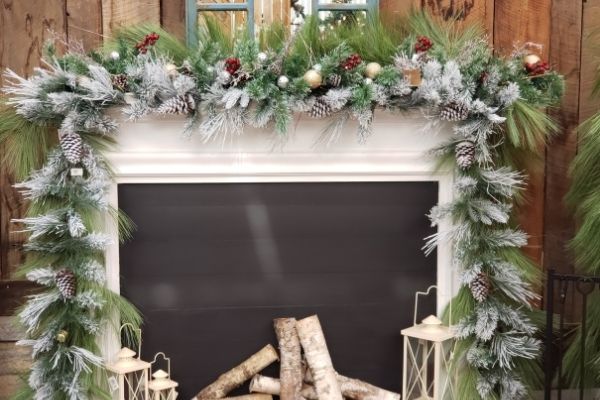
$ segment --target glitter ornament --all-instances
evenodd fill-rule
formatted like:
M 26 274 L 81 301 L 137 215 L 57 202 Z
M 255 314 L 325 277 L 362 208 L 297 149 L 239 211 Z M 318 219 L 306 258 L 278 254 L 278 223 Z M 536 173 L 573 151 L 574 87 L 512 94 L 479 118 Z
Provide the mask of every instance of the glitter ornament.
M 362 58 L 357 54 L 352 54 L 341 63 L 341 67 L 345 70 L 348 71 L 353 69 L 357 67 L 362 62 Z
M 283 75 L 282 75 L 278 77 L 277 82 L 277 86 L 280 88 L 284 89 L 288 86 L 289 82 L 289 78 L 287 76 Z
M 316 71 L 321 72 L 322 68 L 322 65 L 320 64 L 315 64 L 312 69 Z
M 373 62 L 369 63 L 368 63 L 365 69 L 365 74 L 368 78 L 375 79 L 380 73 L 382 69 L 382 67 L 379 63 Z
M 322 83 L 322 76 L 320 72 L 314 69 L 311 69 L 306 72 L 303 77 L 304 81 L 311 87 L 309 88 L 315 89 L 319 87 Z
M 232 58 L 227 58 L 225 61 L 225 71 L 227 71 L 230 75 L 234 75 L 237 73 L 241 66 L 241 62 L 240 62 L 239 58 L 230 57 Z

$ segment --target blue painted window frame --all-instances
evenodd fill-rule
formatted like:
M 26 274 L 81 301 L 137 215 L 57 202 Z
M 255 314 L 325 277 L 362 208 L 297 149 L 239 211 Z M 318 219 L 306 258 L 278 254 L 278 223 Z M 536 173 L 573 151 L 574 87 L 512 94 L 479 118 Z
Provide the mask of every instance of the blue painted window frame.
M 377 11 L 379 4 L 379 0 L 366 0 L 366 2 L 362 4 L 344 3 L 321 3 L 321 0 L 312 0 L 312 6 L 311 11 L 313 15 L 318 15 L 318 12 L 323 11 L 344 11 L 348 12 L 365 10 L 363 11 Z
M 247 13 L 247 28 L 250 35 L 252 38 L 254 35 L 254 0 L 246 0 L 242 3 L 203 3 L 202 0 L 186 0 L 186 22 L 187 42 L 190 47 L 196 47 L 198 39 L 197 33 L 198 25 L 198 13 L 205 11 L 242 11 Z

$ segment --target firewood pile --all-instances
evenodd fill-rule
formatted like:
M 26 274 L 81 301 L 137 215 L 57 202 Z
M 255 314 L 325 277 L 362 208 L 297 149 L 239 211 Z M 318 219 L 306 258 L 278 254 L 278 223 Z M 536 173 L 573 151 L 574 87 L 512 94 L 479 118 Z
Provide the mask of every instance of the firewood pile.
M 359 380 L 346 377 L 337 373 L 333 366 L 318 316 L 314 315 L 300 320 L 293 318 L 279 318 L 274 320 L 274 328 L 278 341 L 280 356 L 273 346 L 269 344 L 234 368 L 223 374 L 215 381 L 200 391 L 192 400 L 236 399 L 241 400 L 271 400 L 273 395 L 279 396 L 281 400 L 400 400 L 400 395 L 380 388 Z M 258 374 L 266 367 L 279 360 L 280 364 L 279 379 Z M 239 387 L 250 379 L 250 394 L 236 397 L 227 397 L 230 392 Z

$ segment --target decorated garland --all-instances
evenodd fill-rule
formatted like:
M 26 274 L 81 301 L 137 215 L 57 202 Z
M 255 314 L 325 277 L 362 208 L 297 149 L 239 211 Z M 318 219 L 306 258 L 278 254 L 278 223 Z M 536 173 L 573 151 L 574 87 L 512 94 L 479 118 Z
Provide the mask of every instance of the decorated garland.
M 572 164 L 572 185 L 567 197 L 568 203 L 575 212 L 579 224 L 576 234 L 571 243 L 572 249 L 575 253 L 575 265 L 577 272 L 585 275 L 598 276 L 600 272 L 598 239 L 600 231 L 600 192 L 598 188 L 600 184 L 600 176 L 598 172 L 598 163 L 600 159 L 600 111 L 582 124 L 579 129 L 580 142 L 578 148 L 578 152 Z M 586 365 L 586 376 L 585 387 L 598 387 L 600 383 L 600 294 L 594 290 L 588 297 L 587 304 L 587 331 L 585 355 Z M 564 357 L 566 379 L 572 387 L 579 387 L 583 378 L 580 373 L 581 349 L 581 330 L 578 329 L 571 344 Z M 600 79 L 598 79 L 594 92 L 595 96 L 600 93 Z
M 424 251 L 431 253 L 440 241 L 453 240 L 454 262 L 461 272 L 462 287 L 452 306 L 460 340 L 454 360 L 461 373 L 458 396 L 462 400 L 484 398 L 518 399 L 525 396 L 532 382 L 539 346 L 529 304 L 536 296 L 529 283 L 539 283 L 535 268 L 520 250 L 528 238 L 512 221 L 513 207 L 525 182 L 523 161 L 535 153 L 555 126 L 542 109 L 557 103 L 562 93 L 563 79 L 537 57 L 520 50 L 507 59 L 494 56 L 483 35 L 475 27 L 460 31 L 449 25 L 438 25 L 423 14 L 415 14 L 400 28 L 392 29 L 373 18 L 359 28 L 346 26 L 322 31 L 317 20 L 309 18 L 297 34 L 290 38 L 281 27 L 262 32 L 260 39 L 230 38 L 210 23 L 201 31 L 199 47 L 190 50 L 165 32 L 141 27 L 124 30 L 104 51 L 55 57 L 50 47 L 46 65 L 27 80 L 7 71 L 6 104 L 0 117 L 0 137 L 7 149 L 6 163 L 13 165 L 18 176 L 29 177 L 18 186 L 30 202 L 29 216 L 19 221 L 29 233 L 27 262 L 23 269 L 29 279 L 47 287 L 42 293 L 32 296 L 19 314 L 29 338 L 20 342 L 33 347 L 35 362 L 29 378 L 30 396 L 39 399 L 85 399 L 99 391 L 100 358 L 94 340 L 117 311 L 125 321 L 140 322 L 130 305 L 103 287 L 103 251 L 109 241 L 100 222 L 107 212 L 121 220 L 105 201 L 111 170 L 101 152 L 112 143 L 119 126 L 105 111 L 118 105 L 130 119 L 137 120 L 151 113 L 186 115 L 185 133 L 200 135 L 206 140 L 221 140 L 241 133 L 246 125 L 273 130 L 278 138 L 284 138 L 295 113 L 305 113 L 314 118 L 330 117 L 321 137 L 324 144 L 333 144 L 342 133 L 345 121 L 358 120 L 358 140 L 365 141 L 372 133 L 372 123 L 378 111 L 422 110 L 432 128 L 449 122 L 454 134 L 449 141 L 431 152 L 441 164 L 454 165 L 456 187 L 454 201 L 434 207 L 430 216 L 434 225 L 444 218 L 453 219 L 453 229 L 428 237 Z

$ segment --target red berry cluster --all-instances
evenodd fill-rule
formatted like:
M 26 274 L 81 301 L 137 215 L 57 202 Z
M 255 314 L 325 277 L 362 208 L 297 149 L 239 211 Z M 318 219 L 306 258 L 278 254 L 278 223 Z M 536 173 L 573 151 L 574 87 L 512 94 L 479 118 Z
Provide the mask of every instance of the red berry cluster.
M 232 58 L 227 58 L 225 61 L 225 69 L 229 74 L 233 75 L 240 69 L 241 65 L 239 58 L 238 58 L 230 57 Z
M 345 70 L 347 71 L 351 70 L 355 68 L 362 62 L 362 58 L 357 54 L 352 54 L 345 60 L 341 63 L 341 67 Z
M 528 73 L 528 74 L 532 76 L 541 75 L 550 70 L 550 67 L 548 63 L 544 61 L 538 61 L 538 62 L 531 64 L 526 64 L 525 67 Z
M 155 45 L 155 44 L 158 40 L 160 37 L 157 33 L 153 32 L 151 33 L 146 35 L 142 41 L 137 44 L 136 45 L 136 49 L 142 54 L 146 54 L 147 52 L 149 47 Z
M 425 36 L 419 36 L 414 46 L 414 48 L 415 52 L 420 53 L 428 51 L 433 45 L 432 41 L 427 37 Z

